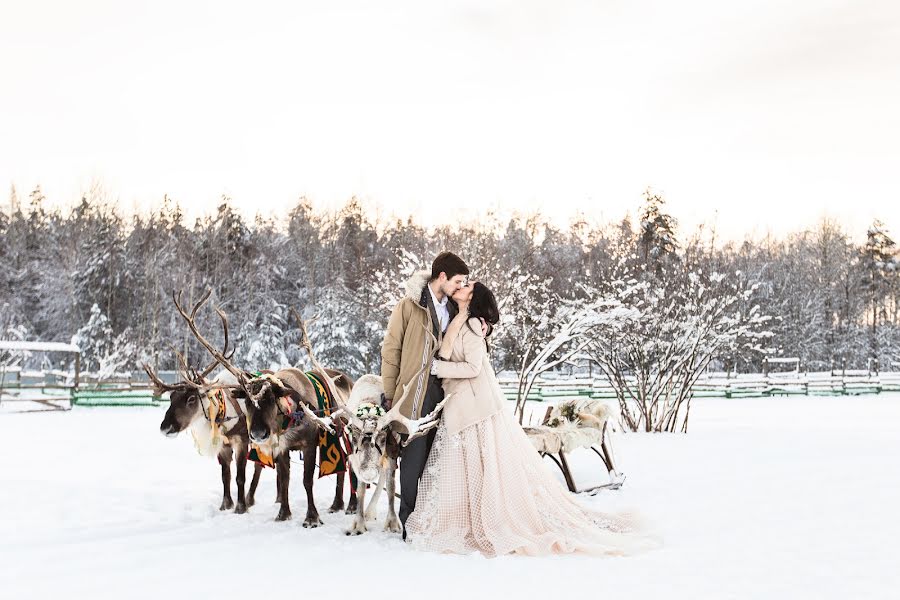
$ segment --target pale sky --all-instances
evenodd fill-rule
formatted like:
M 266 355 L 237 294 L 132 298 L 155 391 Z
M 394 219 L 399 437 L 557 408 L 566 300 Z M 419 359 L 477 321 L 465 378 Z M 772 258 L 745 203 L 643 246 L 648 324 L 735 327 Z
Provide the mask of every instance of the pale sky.
M 0 0 L 0 201 L 13 183 L 23 199 L 38 182 L 51 201 L 70 206 L 91 183 L 99 180 L 126 211 L 157 204 L 166 192 L 195 213 L 209 211 L 225 193 L 247 214 L 279 212 L 305 194 L 319 207 L 336 207 L 354 195 L 388 213 L 414 213 L 427 223 L 453 221 L 494 209 L 502 213 L 539 208 L 563 223 L 579 208 L 592 218 L 613 220 L 636 208 L 646 186 L 661 192 L 685 227 L 715 220 L 721 235 L 733 237 L 770 230 L 776 234 L 813 225 L 824 213 L 839 219 L 859 235 L 876 215 L 900 234 L 900 1 L 746 0 L 449 1 L 210 2 L 155 0 L 151 2 Z

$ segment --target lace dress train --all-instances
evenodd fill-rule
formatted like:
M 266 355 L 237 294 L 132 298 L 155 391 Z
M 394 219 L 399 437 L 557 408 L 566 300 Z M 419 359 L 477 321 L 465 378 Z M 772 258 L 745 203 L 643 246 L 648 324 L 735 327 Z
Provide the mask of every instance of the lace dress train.
M 574 552 L 607 555 L 631 555 L 656 545 L 649 537 L 636 531 L 634 525 L 625 518 L 593 512 L 583 508 L 548 470 L 514 417 L 504 411 L 450 436 L 444 424 L 440 425 L 420 483 L 416 508 L 405 524 L 412 547 L 430 551 L 466 554 L 476 551 L 490 557 L 512 553 L 533 555 Z

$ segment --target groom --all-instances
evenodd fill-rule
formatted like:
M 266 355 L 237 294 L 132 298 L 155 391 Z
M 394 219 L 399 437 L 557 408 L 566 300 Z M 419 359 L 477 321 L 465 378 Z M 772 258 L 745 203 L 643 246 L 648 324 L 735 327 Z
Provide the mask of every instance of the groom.
M 441 381 L 431 373 L 431 366 L 448 325 L 457 313 L 456 304 L 449 298 L 464 285 L 469 269 L 459 257 L 449 252 L 443 252 L 434 259 L 431 270 L 416 272 L 406 283 L 404 297 L 394 308 L 389 321 L 382 348 L 382 365 L 381 372 L 384 388 L 385 404 L 389 407 L 395 396 L 399 396 L 407 383 L 412 386 L 411 397 L 400 411 L 407 417 L 416 419 L 429 414 L 444 397 Z M 403 449 L 399 463 L 401 495 L 399 518 L 403 526 L 403 539 L 406 539 L 406 520 L 415 508 L 419 480 L 423 472 L 436 432 L 432 432 L 415 440 Z M 438 342 L 438 347 L 433 347 L 433 341 L 426 328 L 431 330 Z

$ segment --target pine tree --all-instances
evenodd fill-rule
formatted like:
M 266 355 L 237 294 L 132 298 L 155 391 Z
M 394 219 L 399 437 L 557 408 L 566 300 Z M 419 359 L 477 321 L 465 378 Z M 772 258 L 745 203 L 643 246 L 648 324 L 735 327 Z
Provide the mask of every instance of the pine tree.
M 678 245 L 676 235 L 677 222 L 675 218 L 664 212 L 665 201 L 659 194 L 653 194 L 649 189 L 644 192 L 644 202 L 640 218 L 640 224 L 639 245 L 643 262 L 649 271 L 660 275 L 665 265 L 669 262 L 677 259 Z
M 861 263 L 863 274 L 863 288 L 868 298 L 868 314 L 870 326 L 869 349 L 869 357 L 873 359 L 879 359 L 879 324 L 887 319 L 887 310 L 886 303 L 888 291 L 896 280 L 898 268 L 896 244 L 892 239 L 881 221 L 875 220 L 867 233 L 867 240 L 862 250 Z
M 84 369 L 88 371 L 96 372 L 102 378 L 111 376 L 122 369 L 133 363 L 134 346 L 129 340 L 130 334 L 127 330 L 118 336 L 114 333 L 113 328 L 109 320 L 98 305 L 94 304 L 90 310 L 90 318 L 84 326 L 79 329 L 71 339 L 71 343 L 79 347 L 81 351 Z

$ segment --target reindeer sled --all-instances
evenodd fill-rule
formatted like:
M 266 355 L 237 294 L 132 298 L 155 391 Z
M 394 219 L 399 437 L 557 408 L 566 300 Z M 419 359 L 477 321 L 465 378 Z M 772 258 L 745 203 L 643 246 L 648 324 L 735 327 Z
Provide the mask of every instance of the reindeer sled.
M 609 433 L 613 426 L 613 415 L 609 405 L 602 401 L 591 399 L 575 399 L 561 402 L 548 408 L 541 425 L 536 427 L 524 427 L 525 431 L 533 445 L 542 457 L 549 457 L 558 466 L 564 477 L 569 491 L 576 493 L 595 493 L 603 489 L 620 489 L 626 476 L 616 471 Z M 566 457 L 567 454 L 579 448 L 589 449 L 598 455 L 605 466 L 610 482 L 581 489 L 577 487 Z

